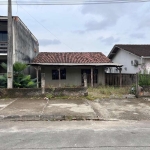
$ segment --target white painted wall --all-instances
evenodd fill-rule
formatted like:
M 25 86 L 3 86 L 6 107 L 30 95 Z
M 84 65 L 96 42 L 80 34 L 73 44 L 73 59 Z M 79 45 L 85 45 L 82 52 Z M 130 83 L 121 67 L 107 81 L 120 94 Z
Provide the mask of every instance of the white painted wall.
M 81 69 L 90 69 L 90 67 L 65 67 L 66 71 L 66 80 L 61 80 L 60 82 L 62 87 L 63 86 L 81 86 Z M 46 87 L 52 87 L 50 86 L 57 87 L 59 86 L 59 80 L 52 80 L 52 70 L 55 69 L 56 69 L 56 67 L 44 66 L 43 65 L 41 72 L 41 73 L 45 73 L 45 79 Z M 101 67 L 99 68 L 98 69 L 98 85 L 105 85 L 105 74 L 104 69 L 105 68 Z
M 139 72 L 139 70 L 141 67 L 141 65 L 135 66 L 134 67 L 131 63 L 132 60 L 138 60 L 139 64 L 141 64 L 141 58 L 127 51 L 123 50 L 119 50 L 117 54 L 116 54 L 112 60 L 112 62 L 121 64 L 123 65 L 122 69 L 122 73 L 131 73 L 131 74 Z M 120 72 L 115 69 L 117 68 L 112 68 L 112 73 L 118 73 Z
M 143 66 L 143 70 L 145 68 L 148 74 L 150 74 L 150 58 L 142 58 L 142 64 L 143 64 L 141 67 L 142 70 L 142 66 Z

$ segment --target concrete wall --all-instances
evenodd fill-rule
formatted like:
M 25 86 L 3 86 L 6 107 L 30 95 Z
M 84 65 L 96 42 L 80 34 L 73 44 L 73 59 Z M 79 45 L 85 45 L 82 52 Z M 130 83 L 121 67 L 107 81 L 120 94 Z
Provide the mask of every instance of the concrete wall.
M 131 64 L 131 61 L 138 60 L 139 64 L 141 64 L 141 58 L 127 51 L 123 50 L 119 50 L 118 52 L 112 60 L 112 62 L 121 64 L 123 65 L 122 69 L 122 73 L 127 73 L 131 74 L 139 72 L 139 69 L 141 66 L 142 65 L 134 66 Z M 120 72 L 115 69 L 117 68 L 112 68 L 112 72 L 110 73 L 118 73 Z
M 37 40 L 31 32 L 21 20 L 21 19 L 17 17 L 13 17 L 12 27 L 13 31 L 13 60 L 14 64 L 16 62 L 30 63 L 33 59 L 39 52 L 39 45 Z M 0 31 L 7 31 L 7 17 L 2 17 L 0 23 Z M 32 67 L 31 67 L 25 71 L 28 74 L 32 74 L 30 75 L 35 76 L 35 69 Z M 4 60 L 7 61 L 7 58 Z
M 79 88 L 53 88 L 55 89 L 50 88 L 46 88 L 45 90 L 45 94 L 42 94 L 42 90 L 39 88 L 31 88 L 27 89 L 29 88 L 23 89 L 1 89 L 0 87 L 0 98 L 22 98 L 27 97 L 25 98 L 30 97 L 44 97 L 49 95 L 50 94 L 56 97 L 59 96 L 85 96 L 89 93 L 87 93 L 87 88 L 83 88 L 81 87 Z
M 39 45 L 37 40 L 36 39 L 28 29 L 18 17 L 14 17 L 13 20 L 13 46 L 14 44 L 13 51 L 13 61 L 15 62 L 19 62 L 28 63 L 32 62 L 33 58 L 39 53 Z M 32 68 L 28 69 L 27 73 L 33 75 L 31 74 L 35 74 L 35 69 Z
M 98 85 L 105 85 L 105 68 L 104 67 L 100 67 L 99 69 L 98 67 Z
M 67 86 L 81 86 L 82 84 L 81 69 L 90 69 L 90 67 L 65 67 L 66 71 L 66 80 L 60 80 L 61 85 L 62 87 Z M 53 69 L 57 69 L 58 67 L 42 66 L 42 68 L 41 73 L 45 73 L 46 88 L 47 87 L 52 87 L 50 86 L 58 87 L 59 85 L 59 80 L 52 80 L 52 71 Z M 100 67 L 99 69 L 98 67 L 98 85 L 105 85 L 105 75 L 104 68 Z M 64 68 L 63 66 L 62 68 Z

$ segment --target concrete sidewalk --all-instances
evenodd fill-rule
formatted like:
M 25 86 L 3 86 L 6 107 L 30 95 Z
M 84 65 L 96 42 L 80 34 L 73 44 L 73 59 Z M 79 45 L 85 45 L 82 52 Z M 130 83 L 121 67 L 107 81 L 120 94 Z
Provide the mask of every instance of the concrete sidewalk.
M 3 120 L 51 120 L 49 121 L 56 120 L 79 120 L 94 119 L 98 119 L 98 117 L 97 115 L 90 105 L 87 100 L 54 100 L 34 99 L 12 99 L 6 100 L 2 99 L 1 101 L 0 99 L 0 119 Z
M 143 99 L 120 99 L 98 100 L 94 101 L 82 100 L 56 100 L 32 99 L 28 99 L 22 98 L 24 99 L 0 99 L 0 120 L 26 121 L 31 121 L 29 120 L 36 121 L 40 120 L 43 121 L 66 120 L 120 120 L 150 120 L 150 101 Z

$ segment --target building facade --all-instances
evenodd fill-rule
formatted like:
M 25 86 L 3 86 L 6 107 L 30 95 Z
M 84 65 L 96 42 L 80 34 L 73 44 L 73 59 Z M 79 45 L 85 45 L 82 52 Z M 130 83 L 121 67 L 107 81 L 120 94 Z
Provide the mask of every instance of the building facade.
M 129 74 L 133 74 L 141 72 L 142 74 L 145 70 L 148 73 L 150 73 L 150 45 L 127 45 L 121 44 L 119 45 L 115 45 L 109 54 L 108 57 L 112 62 L 121 64 L 123 65 L 122 69 L 122 73 Z M 119 71 L 115 68 L 109 68 L 108 71 L 112 73 L 119 73 Z
M 12 19 L 12 29 L 13 35 L 12 33 L 13 39 L 13 63 L 18 62 L 27 63 L 27 64 L 32 62 L 33 58 L 37 56 L 39 52 L 39 44 L 37 39 L 36 38 L 27 27 L 21 20 L 19 17 L 15 16 L 13 16 Z M 7 33 L 7 24 L 8 18 L 4 16 L 0 16 L 0 63 L 4 62 L 7 63 L 7 42 L 8 38 Z M 27 73 L 33 75 L 35 71 L 31 66 L 30 69 L 26 70 Z M 5 71 L 0 66 L 0 73 L 4 73 Z

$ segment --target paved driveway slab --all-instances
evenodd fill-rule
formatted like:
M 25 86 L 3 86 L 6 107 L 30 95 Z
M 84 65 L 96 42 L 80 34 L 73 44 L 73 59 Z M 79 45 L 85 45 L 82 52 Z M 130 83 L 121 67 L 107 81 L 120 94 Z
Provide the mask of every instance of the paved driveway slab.
M 96 101 L 80 100 L 56 100 L 32 99 L 27 99 L 23 98 L 25 99 L 16 99 L 4 100 L 0 100 L 0 118 L 6 118 L 12 120 L 16 117 L 17 118 L 21 116 L 22 118 L 19 119 L 23 120 L 25 116 L 25 120 L 33 120 L 31 119 L 40 120 L 40 119 L 47 120 L 54 120 L 65 119 L 65 117 L 68 119 L 75 119 L 79 118 L 88 119 L 112 120 L 150 120 L 150 101 L 146 101 L 143 97 L 143 99 L 118 99 L 100 100 Z
M 45 108 L 44 113 L 44 114 L 48 115 L 52 114 L 53 115 L 60 116 L 58 115 L 73 116 L 87 116 L 96 117 L 96 114 L 92 108 L 86 100 L 50 100 L 47 107 Z
M 22 116 L 23 115 L 40 115 L 42 113 L 43 109 L 45 106 L 47 102 L 45 101 L 47 100 L 31 99 L 15 99 L 17 100 L 12 101 L 14 100 L 11 101 L 12 103 L 4 109 L 0 111 L 0 115 L 5 116 L 18 115 Z M 7 104 L 7 100 L 5 100 L 6 102 Z M 0 101 L 1 103 L 1 99 Z
M 109 100 L 99 100 L 98 102 L 94 102 L 90 101 L 89 102 L 93 108 L 97 113 L 100 118 L 107 120 L 112 120 L 116 119 L 125 120 L 149 120 L 150 118 L 150 102 L 143 99 L 111 99 Z
M 0 111 L 4 109 L 14 102 L 15 100 L 16 102 L 16 99 L 12 99 L 4 100 L 6 99 L 1 99 L 0 102 Z

